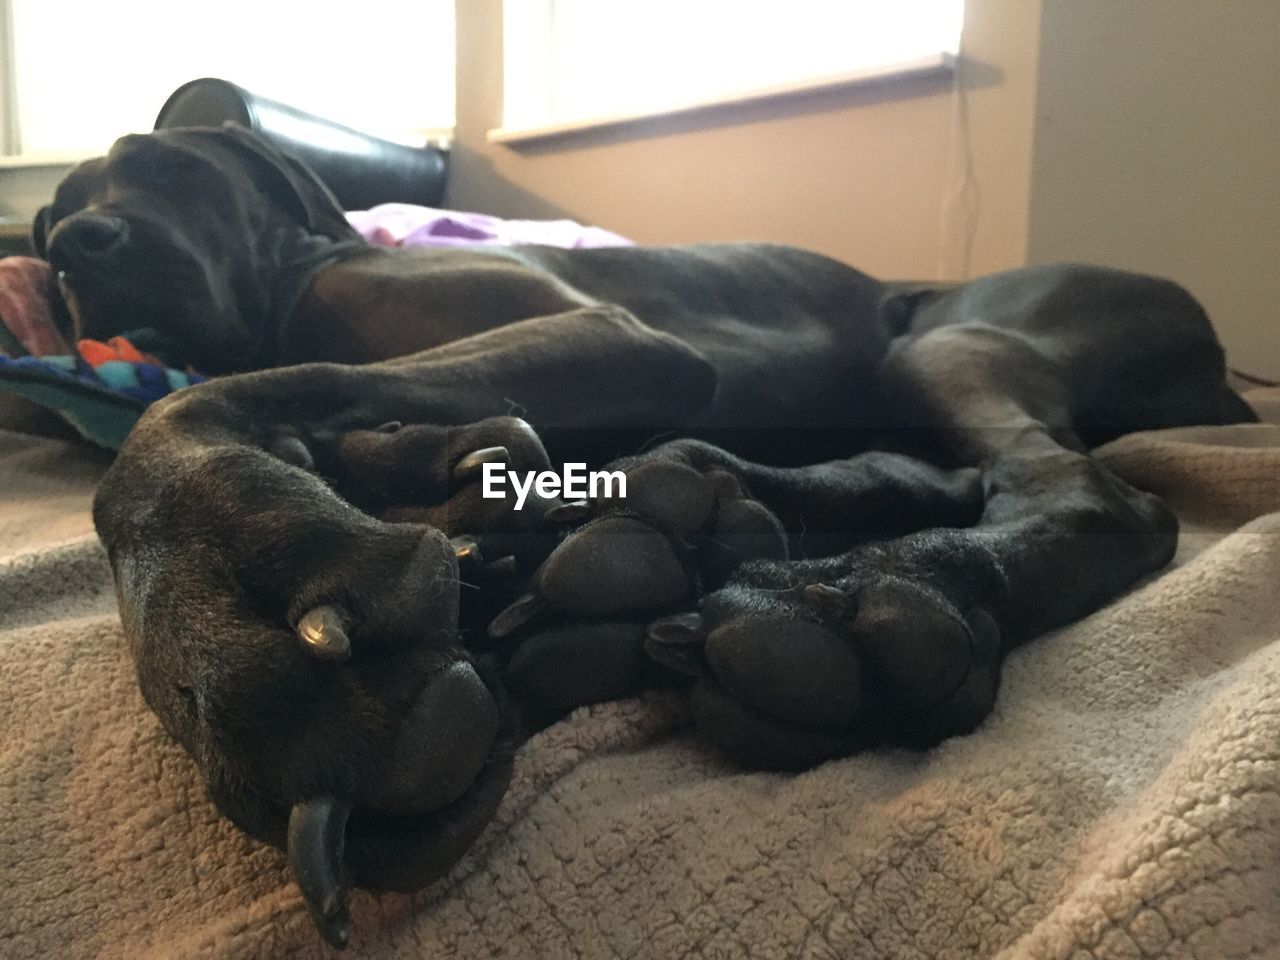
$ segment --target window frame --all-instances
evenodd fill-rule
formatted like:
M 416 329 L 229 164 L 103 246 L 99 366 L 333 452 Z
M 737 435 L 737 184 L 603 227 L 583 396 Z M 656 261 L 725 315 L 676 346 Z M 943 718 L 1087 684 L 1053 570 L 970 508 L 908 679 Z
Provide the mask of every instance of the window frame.
M 20 130 L 17 120 L 16 66 L 12 33 L 12 13 L 9 0 L 0 0 L 0 158 L 21 154 Z

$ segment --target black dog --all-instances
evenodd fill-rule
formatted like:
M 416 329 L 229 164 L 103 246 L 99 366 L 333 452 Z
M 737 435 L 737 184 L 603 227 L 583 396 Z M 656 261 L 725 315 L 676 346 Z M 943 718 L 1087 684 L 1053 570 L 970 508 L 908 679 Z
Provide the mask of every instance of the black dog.
M 1200 306 L 1181 288 L 1158 279 L 1076 265 L 1021 269 L 952 288 L 886 285 L 819 255 L 777 246 L 390 251 L 365 246 L 315 177 L 240 129 L 131 135 L 71 174 L 35 225 L 36 244 L 59 273 L 78 335 L 100 338 L 144 326 L 205 371 L 236 374 L 175 395 L 148 410 L 100 488 L 94 518 L 115 570 L 121 612 L 146 700 L 201 766 L 219 809 L 252 834 L 288 847 L 297 879 L 325 936 L 346 941 L 345 884 L 412 889 L 439 877 L 471 844 L 501 799 L 520 730 L 569 708 L 663 682 L 688 684 L 698 728 L 745 764 L 795 769 L 881 742 L 923 746 L 975 727 L 992 707 L 1002 656 L 1015 645 L 1093 610 L 1172 557 L 1177 524 L 1158 499 L 1130 488 L 1088 456 L 1087 448 L 1132 430 L 1253 418 L 1224 380 L 1223 353 Z M 496 460 L 523 470 L 579 461 L 623 472 L 628 496 L 591 502 L 537 496 L 523 509 L 481 496 L 480 471 Z

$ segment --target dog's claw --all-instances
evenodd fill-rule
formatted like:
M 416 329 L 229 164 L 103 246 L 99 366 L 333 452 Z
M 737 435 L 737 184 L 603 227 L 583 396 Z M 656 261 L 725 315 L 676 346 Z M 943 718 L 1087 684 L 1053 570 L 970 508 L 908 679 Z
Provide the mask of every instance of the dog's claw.
M 544 515 L 546 519 L 559 523 L 575 522 L 586 518 L 592 514 L 594 509 L 592 503 L 587 500 L 576 500 L 559 504 L 547 510 Z
M 803 592 L 805 598 L 824 611 L 835 616 L 846 616 L 851 610 L 853 605 L 850 597 L 843 591 L 831 585 L 819 582 L 805 586 Z
M 706 638 L 703 633 L 704 622 L 701 614 L 693 611 L 657 620 L 649 626 L 644 642 L 644 649 L 652 660 L 680 673 L 696 678 L 704 677 L 708 672 L 704 649 Z
M 538 593 L 530 592 L 520 597 L 496 616 L 490 624 L 487 632 L 489 637 L 496 640 L 504 638 L 531 621 L 547 607 L 547 601 Z
M 296 629 L 296 636 L 306 652 L 320 660 L 345 661 L 351 656 L 351 644 L 346 631 L 349 620 L 339 608 L 330 604 L 323 604 L 312 609 L 299 620 Z
M 478 544 L 474 537 L 467 535 L 460 535 L 451 538 L 450 543 L 453 549 L 455 557 L 460 564 L 480 564 L 482 560 L 482 555 Z
M 514 555 L 508 555 L 498 559 L 487 565 L 485 569 L 492 573 L 506 575 L 514 575 L 517 569 L 517 562 Z
M 510 451 L 504 446 L 494 446 L 475 450 L 461 458 L 454 467 L 453 474 L 455 480 L 466 481 L 473 479 L 480 474 L 484 465 L 488 463 L 507 463 L 510 458 Z
M 284 436 L 276 439 L 270 446 L 270 453 L 287 463 L 305 470 L 311 471 L 315 470 L 315 463 L 311 453 L 306 444 L 301 438 L 294 436 Z
M 373 429 L 373 432 L 379 433 L 390 434 L 398 432 L 403 426 L 403 422 L 398 420 L 392 420 L 379 425 Z
M 291 870 L 315 925 L 326 942 L 338 949 L 346 948 L 350 934 L 350 917 L 347 907 L 343 862 L 346 824 L 351 810 L 350 806 L 331 797 L 323 796 L 300 802 L 293 807 L 289 818 L 287 842 L 288 859 Z

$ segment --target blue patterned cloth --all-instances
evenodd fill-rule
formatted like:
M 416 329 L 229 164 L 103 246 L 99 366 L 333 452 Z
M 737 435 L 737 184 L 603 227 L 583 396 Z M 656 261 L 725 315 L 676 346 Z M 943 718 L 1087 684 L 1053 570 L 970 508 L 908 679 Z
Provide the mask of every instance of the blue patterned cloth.
M 78 355 L 11 357 L 0 355 L 0 388 L 55 410 L 87 439 L 114 451 L 119 448 L 147 405 L 174 391 L 207 380 L 202 375 L 148 363 L 111 360 L 94 366 Z

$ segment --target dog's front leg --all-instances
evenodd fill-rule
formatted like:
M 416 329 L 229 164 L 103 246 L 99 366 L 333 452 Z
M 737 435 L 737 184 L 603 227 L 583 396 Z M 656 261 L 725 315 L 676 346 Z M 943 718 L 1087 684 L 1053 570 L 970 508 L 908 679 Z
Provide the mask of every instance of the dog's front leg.
M 699 354 L 612 308 L 586 308 L 528 321 L 393 363 L 354 367 L 319 364 L 225 378 L 174 395 L 148 410 L 99 488 L 94 517 L 114 570 L 122 617 L 146 700 L 199 764 L 220 809 L 250 833 L 283 846 L 286 841 L 313 915 L 331 942 L 346 940 L 345 884 L 414 889 L 441 875 L 468 848 L 497 807 L 509 768 L 511 728 L 500 690 L 458 643 L 458 566 L 446 535 L 425 523 L 384 523 L 341 495 L 329 481 L 358 489 L 359 478 L 325 475 L 342 461 L 333 453 L 349 433 L 391 421 L 463 425 L 519 407 L 541 422 L 568 427 L 684 420 L 708 401 L 715 377 Z M 418 464 L 425 499 L 454 485 L 470 427 L 438 431 L 439 443 Z M 527 429 L 507 419 L 508 447 L 537 461 L 541 449 Z M 492 420 L 476 426 L 473 443 L 493 447 Z

